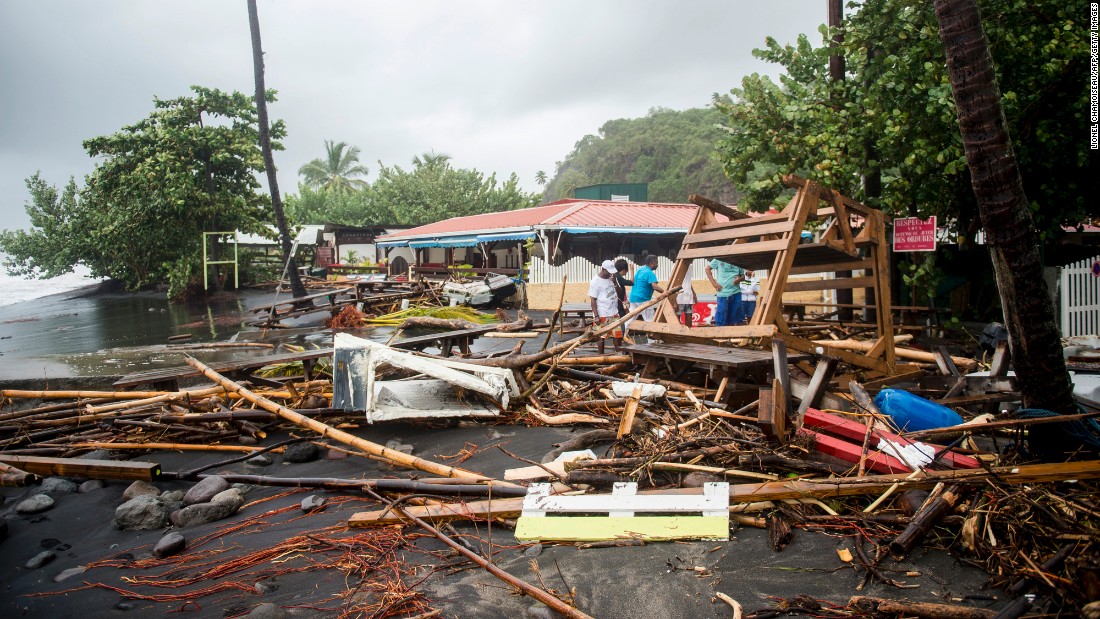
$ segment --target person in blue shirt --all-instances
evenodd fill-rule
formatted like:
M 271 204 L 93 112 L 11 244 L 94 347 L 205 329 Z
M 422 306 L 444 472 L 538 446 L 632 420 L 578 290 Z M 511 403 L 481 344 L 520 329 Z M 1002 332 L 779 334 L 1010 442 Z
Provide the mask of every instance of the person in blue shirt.
M 658 264 L 658 259 L 656 255 L 649 255 L 644 260 L 644 266 L 638 269 L 635 274 L 629 299 L 631 311 L 651 300 L 654 292 L 662 293 L 666 290 L 657 284 L 657 277 L 655 271 Z M 645 321 L 653 321 L 656 311 L 656 306 L 652 306 L 641 313 L 640 318 Z M 633 318 L 626 322 L 624 328 L 628 331 Z
M 712 259 L 707 265 L 705 269 L 706 276 L 717 292 L 717 303 L 713 318 L 713 326 L 724 326 L 737 325 L 744 321 L 744 314 L 741 302 L 742 295 L 740 285 L 744 278 L 744 270 L 739 267 L 718 259 Z

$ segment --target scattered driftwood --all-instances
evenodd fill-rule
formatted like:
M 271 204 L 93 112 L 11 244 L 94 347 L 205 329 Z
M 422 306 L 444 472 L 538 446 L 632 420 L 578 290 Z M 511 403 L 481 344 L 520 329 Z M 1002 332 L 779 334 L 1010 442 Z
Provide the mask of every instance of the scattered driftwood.
M 922 619 L 993 619 L 996 613 L 990 610 L 956 605 L 876 598 L 872 597 L 854 596 L 849 601 L 849 607 L 860 611 L 874 613 L 876 615 L 918 617 Z

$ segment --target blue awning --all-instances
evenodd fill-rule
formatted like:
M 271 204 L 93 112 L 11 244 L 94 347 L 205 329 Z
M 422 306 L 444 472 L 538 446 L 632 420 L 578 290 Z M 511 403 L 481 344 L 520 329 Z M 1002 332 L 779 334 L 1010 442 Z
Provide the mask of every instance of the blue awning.
M 462 236 L 460 237 L 452 237 L 432 239 L 425 239 L 409 241 L 408 246 L 414 248 L 440 247 L 445 248 L 468 247 L 477 247 L 478 241 L 476 236 Z
M 485 234 L 481 234 L 476 237 L 478 242 L 514 241 L 526 240 L 536 237 L 534 231 L 522 231 L 520 232 Z
M 408 245 L 408 241 L 404 240 L 400 240 L 396 241 L 380 241 L 376 243 L 376 246 L 380 248 L 399 247 L 404 247 Z

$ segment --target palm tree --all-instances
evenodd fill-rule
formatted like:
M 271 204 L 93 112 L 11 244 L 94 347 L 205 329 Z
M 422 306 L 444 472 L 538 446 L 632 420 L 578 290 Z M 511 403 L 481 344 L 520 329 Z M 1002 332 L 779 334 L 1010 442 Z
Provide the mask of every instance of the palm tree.
M 536 172 L 535 178 L 536 176 L 536 181 L 540 186 L 544 186 L 548 182 L 548 177 L 545 171 L 540 170 Z
M 1044 278 L 1038 250 L 1038 239 L 1000 103 L 1001 96 L 976 0 L 935 0 L 934 4 L 946 57 L 952 91 L 958 111 L 958 121 L 976 199 L 1004 313 L 1014 365 L 1024 405 L 1049 409 L 1064 414 L 1077 412 L 1070 378 L 1065 364 L 1053 305 Z M 1054 450 L 1058 445 L 1040 445 Z
M 432 150 L 421 155 L 414 156 L 412 163 L 415 167 L 426 167 L 430 168 L 445 165 L 451 158 L 451 156 L 443 153 L 436 153 Z
M 367 186 L 366 181 L 355 177 L 368 175 L 368 170 L 365 166 L 359 165 L 359 158 L 360 148 L 352 146 L 348 146 L 346 142 L 335 143 L 330 140 L 325 140 L 326 157 L 315 159 L 301 167 L 298 172 L 305 180 L 306 184 L 331 190 L 361 189 Z
M 264 67 L 256 0 L 247 0 L 248 7 L 256 92 L 255 98 L 257 110 L 259 138 L 271 195 L 273 211 L 280 238 L 284 262 L 289 276 L 293 297 L 306 297 L 306 292 L 299 276 L 296 261 L 292 253 L 291 237 L 284 213 L 276 175 L 271 146 L 264 80 Z

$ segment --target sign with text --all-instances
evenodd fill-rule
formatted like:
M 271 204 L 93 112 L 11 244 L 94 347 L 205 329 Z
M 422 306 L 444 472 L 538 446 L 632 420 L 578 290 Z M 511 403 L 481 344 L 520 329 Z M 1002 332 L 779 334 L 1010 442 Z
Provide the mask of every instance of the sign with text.
M 894 237 L 893 250 L 897 252 L 936 251 L 936 217 L 934 216 L 926 220 L 923 220 L 915 217 L 899 218 L 894 219 Z

